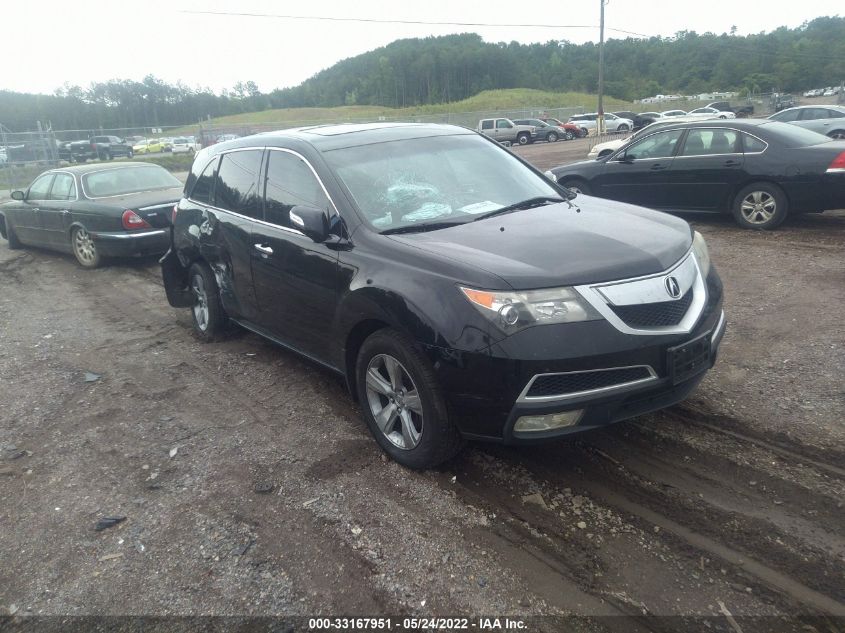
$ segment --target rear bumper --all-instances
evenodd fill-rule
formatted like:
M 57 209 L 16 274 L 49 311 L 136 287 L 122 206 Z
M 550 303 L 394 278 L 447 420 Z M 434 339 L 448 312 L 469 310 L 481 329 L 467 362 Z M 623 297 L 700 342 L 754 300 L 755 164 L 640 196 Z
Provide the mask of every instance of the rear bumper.
M 168 229 L 154 229 L 134 232 L 108 232 L 90 233 L 102 255 L 113 257 L 118 257 L 144 255 L 152 255 L 164 253 L 170 247 L 170 237 Z

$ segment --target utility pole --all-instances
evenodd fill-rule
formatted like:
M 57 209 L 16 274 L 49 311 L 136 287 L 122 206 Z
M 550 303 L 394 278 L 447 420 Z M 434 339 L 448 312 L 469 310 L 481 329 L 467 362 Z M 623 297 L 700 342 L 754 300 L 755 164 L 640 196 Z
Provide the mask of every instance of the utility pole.
M 603 85 L 604 63 L 604 9 L 606 0 L 599 0 L 600 4 L 600 34 L 599 57 L 598 92 L 598 106 L 597 133 L 602 134 L 605 129 L 604 121 L 603 98 Z

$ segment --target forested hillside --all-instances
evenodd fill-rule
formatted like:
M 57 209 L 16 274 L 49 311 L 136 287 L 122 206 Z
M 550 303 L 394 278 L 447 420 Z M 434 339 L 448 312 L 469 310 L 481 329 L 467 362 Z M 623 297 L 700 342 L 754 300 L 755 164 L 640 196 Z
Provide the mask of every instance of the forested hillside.
M 55 130 L 189 124 L 205 118 L 278 108 L 371 105 L 386 107 L 410 107 L 458 101 L 488 89 L 529 88 L 560 92 L 571 91 L 596 92 L 598 69 L 598 45 L 551 41 L 544 44 L 486 43 L 476 33 L 449 36 L 399 40 L 381 48 L 341 61 L 297 86 L 262 94 L 252 82 L 241 83 L 222 94 L 181 85 L 169 85 L 150 75 L 141 82 L 118 79 L 94 84 L 88 87 L 66 86 L 49 96 L 0 91 L 0 123 L 13 130 L 32 129 L 36 120 L 49 121 Z M 836 84 L 845 79 L 845 17 L 822 17 L 794 29 L 781 28 L 773 32 L 747 36 L 684 31 L 671 38 L 611 39 L 606 44 L 606 94 L 627 101 L 659 93 L 692 94 L 712 90 L 767 91 L 794 91 Z

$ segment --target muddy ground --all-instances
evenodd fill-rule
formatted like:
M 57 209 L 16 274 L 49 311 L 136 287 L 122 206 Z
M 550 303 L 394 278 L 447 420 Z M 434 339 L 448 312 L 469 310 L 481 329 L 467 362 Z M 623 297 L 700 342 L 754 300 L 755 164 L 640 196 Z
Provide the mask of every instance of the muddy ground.
M 845 211 L 796 219 L 775 233 L 741 231 L 727 220 L 694 219 L 724 280 L 729 325 L 718 364 L 688 401 L 671 409 L 551 445 L 517 449 L 472 443 L 458 458 L 436 471 L 412 473 L 383 457 L 338 378 L 251 333 L 235 333 L 222 343 L 202 344 L 192 337 L 188 312 L 168 308 L 154 261 L 121 261 L 97 271 L 83 271 L 68 257 L 43 251 L 0 251 L 0 614 L 419 614 L 721 615 L 845 615 L 845 258 Z M 560 144 L 519 149 L 546 169 L 549 153 L 575 150 Z M 125 515 L 126 521 L 99 532 L 93 529 L 99 518 Z M 737 630 L 725 619 L 712 621 L 715 630 Z M 817 629 L 836 632 L 839 620 Z M 734 620 L 748 632 L 754 621 Z

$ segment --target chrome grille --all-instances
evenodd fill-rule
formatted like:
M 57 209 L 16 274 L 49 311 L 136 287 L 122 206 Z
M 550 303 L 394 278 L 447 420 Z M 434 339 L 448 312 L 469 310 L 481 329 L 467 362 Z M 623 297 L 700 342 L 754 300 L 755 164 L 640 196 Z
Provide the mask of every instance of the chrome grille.
M 569 394 L 617 386 L 641 380 L 649 379 L 652 375 L 648 368 L 644 366 L 569 373 L 538 375 L 533 381 L 526 395 L 529 398 L 537 398 Z
M 672 326 L 679 324 L 687 312 L 692 302 L 693 296 L 693 291 L 691 287 L 681 298 L 672 301 L 638 304 L 618 306 L 614 305 L 608 306 L 630 327 L 646 328 Z

